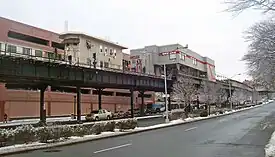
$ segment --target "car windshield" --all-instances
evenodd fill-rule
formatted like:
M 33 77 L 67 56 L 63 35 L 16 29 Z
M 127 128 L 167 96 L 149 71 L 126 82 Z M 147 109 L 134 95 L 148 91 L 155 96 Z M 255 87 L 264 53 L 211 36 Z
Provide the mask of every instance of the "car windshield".
M 275 0 L 0 0 L 0 157 L 144 157 L 275 157 Z

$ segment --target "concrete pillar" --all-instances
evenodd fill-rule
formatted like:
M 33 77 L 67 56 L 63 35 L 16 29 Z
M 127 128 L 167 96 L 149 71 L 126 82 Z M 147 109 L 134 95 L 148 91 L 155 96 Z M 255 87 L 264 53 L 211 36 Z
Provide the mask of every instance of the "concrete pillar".
M 77 111 L 76 107 L 77 108 L 76 102 L 77 104 L 77 100 L 76 96 L 73 96 L 73 108 L 74 120 L 77 114 L 76 109 Z
M 78 85 L 77 90 L 77 121 L 79 121 L 80 123 L 81 119 L 81 89 Z
M 98 109 L 102 109 L 102 93 L 103 89 L 102 88 L 98 88 L 100 89 L 97 89 L 98 93 Z
M 5 107 L 5 101 L 0 101 L 0 122 L 3 121 L 4 121 Z
M 41 85 L 39 89 L 40 89 L 40 121 L 44 123 L 46 122 L 46 110 L 44 100 L 44 94 L 47 87 L 46 85 Z
M 0 121 L 3 121 L 4 120 L 5 108 L 5 104 L 7 97 L 7 89 L 6 91 L 5 83 L 0 83 Z
M 134 93 L 133 89 L 130 89 L 131 97 L 130 95 L 131 99 L 130 101 L 132 102 L 130 102 L 131 106 L 131 116 L 133 119 L 134 115 Z
M 145 106 L 144 101 L 144 91 L 140 91 L 141 96 L 141 100 L 140 113 L 141 116 L 144 116 L 144 104 Z
M 171 95 L 172 94 L 168 93 L 169 94 L 168 101 L 168 110 L 171 111 Z

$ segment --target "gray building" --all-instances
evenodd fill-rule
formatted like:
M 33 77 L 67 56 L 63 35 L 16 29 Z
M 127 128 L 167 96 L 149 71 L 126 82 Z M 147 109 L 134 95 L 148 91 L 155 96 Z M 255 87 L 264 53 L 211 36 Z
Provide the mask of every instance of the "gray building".
M 215 64 L 213 60 L 207 57 L 204 57 L 193 51 L 179 44 L 173 44 L 169 45 L 165 45 L 161 46 L 154 45 L 150 46 L 146 46 L 143 48 L 134 49 L 130 50 L 130 55 L 132 71 L 159 75 L 163 75 L 163 64 L 166 64 L 167 70 L 167 74 L 171 76 L 179 74 L 184 75 L 192 76 L 194 78 L 202 79 L 206 79 L 211 81 L 215 81 Z

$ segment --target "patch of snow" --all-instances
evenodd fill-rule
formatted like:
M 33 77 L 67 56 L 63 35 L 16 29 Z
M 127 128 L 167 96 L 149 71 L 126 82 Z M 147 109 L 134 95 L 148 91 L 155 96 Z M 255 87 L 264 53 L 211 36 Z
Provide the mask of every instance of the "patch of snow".
M 43 145 L 45 145 L 45 143 L 35 142 L 31 143 L 25 144 L 18 144 L 10 146 L 2 147 L 0 147 L 0 152 L 14 150 L 14 149 L 18 149 L 28 147 L 35 147 Z
M 274 131 L 270 139 L 268 144 L 266 145 L 265 150 L 265 156 L 268 157 L 275 157 L 275 133 Z
M 146 119 L 155 118 L 162 117 L 162 115 L 152 115 L 152 116 L 138 117 L 136 117 L 137 120 L 142 119 Z

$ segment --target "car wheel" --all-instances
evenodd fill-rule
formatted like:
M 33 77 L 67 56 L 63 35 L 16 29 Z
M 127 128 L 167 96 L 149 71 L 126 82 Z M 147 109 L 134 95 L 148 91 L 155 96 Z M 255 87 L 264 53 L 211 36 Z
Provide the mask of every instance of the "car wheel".
M 110 120 L 110 116 L 108 114 L 107 119 L 108 120 Z
M 95 120 L 98 121 L 99 121 L 99 117 L 95 117 Z

